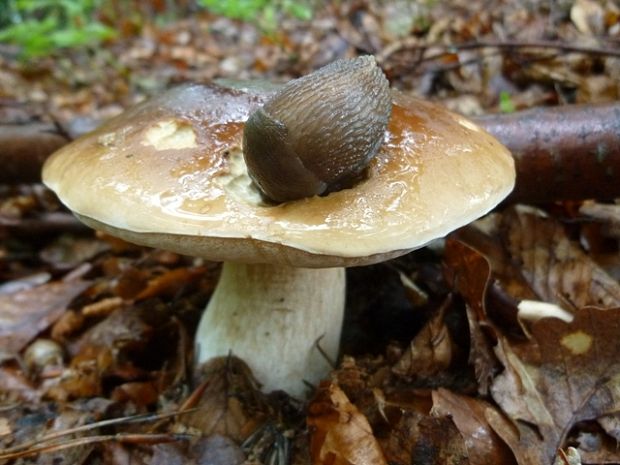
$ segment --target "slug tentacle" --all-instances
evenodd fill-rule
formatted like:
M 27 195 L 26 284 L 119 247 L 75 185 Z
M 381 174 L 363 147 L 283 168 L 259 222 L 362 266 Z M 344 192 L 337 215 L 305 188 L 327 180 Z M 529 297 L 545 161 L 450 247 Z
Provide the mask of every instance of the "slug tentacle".
M 328 193 L 337 189 L 360 174 L 377 152 L 382 142 L 391 112 L 391 100 L 388 82 L 371 55 L 349 60 L 338 60 L 308 75 L 287 83 L 272 99 L 250 116 L 245 126 L 243 138 L 243 151 L 249 174 L 264 194 L 271 199 L 279 202 Z

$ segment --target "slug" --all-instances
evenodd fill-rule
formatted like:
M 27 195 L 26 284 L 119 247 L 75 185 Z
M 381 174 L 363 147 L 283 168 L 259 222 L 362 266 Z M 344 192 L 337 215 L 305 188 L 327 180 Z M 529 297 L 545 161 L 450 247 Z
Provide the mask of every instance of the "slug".
M 275 202 L 283 202 L 318 195 L 324 195 L 342 188 L 359 176 L 376 154 L 382 143 L 391 112 L 391 100 L 389 83 L 371 55 L 338 60 L 312 73 L 289 82 L 260 108 L 251 114 L 245 124 L 243 135 L 243 152 L 249 175 L 265 196 Z

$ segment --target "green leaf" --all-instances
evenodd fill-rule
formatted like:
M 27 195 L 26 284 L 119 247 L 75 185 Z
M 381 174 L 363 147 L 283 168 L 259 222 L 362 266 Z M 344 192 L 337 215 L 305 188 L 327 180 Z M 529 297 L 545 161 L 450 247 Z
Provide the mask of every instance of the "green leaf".
M 500 110 L 504 113 L 511 113 L 516 110 L 515 106 L 510 95 L 507 91 L 501 91 L 499 98 L 499 106 Z

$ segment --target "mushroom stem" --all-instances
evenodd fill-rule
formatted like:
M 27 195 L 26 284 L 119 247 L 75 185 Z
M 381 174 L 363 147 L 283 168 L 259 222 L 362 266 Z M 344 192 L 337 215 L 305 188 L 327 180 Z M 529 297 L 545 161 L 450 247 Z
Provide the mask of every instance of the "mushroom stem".
M 330 361 L 336 361 L 344 310 L 345 288 L 345 268 L 315 269 L 297 268 L 281 265 L 225 263 L 223 267 L 220 279 L 198 327 L 196 341 L 197 363 L 202 363 L 214 357 L 231 353 L 241 358 L 248 364 L 266 392 L 277 389 L 285 391 L 295 397 L 303 397 L 307 383 L 315 384 L 330 371 Z

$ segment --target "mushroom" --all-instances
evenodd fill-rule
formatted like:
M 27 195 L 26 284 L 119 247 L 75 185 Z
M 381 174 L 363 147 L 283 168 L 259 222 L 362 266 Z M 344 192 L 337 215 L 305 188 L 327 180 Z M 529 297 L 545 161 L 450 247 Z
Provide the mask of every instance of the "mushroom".
M 344 267 L 373 264 L 402 255 L 448 233 L 488 212 L 512 190 L 515 176 L 513 160 L 502 144 L 467 120 L 440 107 L 391 90 L 391 117 L 380 148 L 360 177 L 340 190 L 282 203 L 269 202 L 249 177 L 242 151 L 244 121 L 272 95 L 268 91 L 253 88 L 235 89 L 213 85 L 187 84 L 164 93 L 129 110 L 55 153 L 44 166 L 43 180 L 85 224 L 132 242 L 224 262 L 220 279 L 201 320 L 196 337 L 196 360 L 200 362 L 231 353 L 246 361 L 265 390 L 282 389 L 294 396 L 303 396 L 307 382 L 316 383 L 330 370 L 329 361 L 337 358 L 344 303 L 345 279 Z

